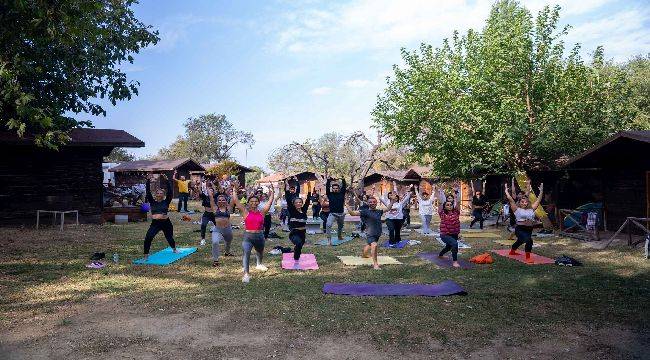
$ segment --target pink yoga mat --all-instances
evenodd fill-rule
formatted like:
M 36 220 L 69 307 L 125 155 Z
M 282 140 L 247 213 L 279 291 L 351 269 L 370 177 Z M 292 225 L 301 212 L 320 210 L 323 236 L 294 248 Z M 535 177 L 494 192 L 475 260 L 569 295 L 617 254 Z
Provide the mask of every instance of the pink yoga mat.
M 525 263 L 530 265 L 545 264 L 554 264 L 555 262 L 554 260 L 546 257 L 531 253 L 531 258 L 533 259 L 533 263 L 527 263 L 525 257 L 525 251 L 516 250 L 521 255 L 509 255 L 510 249 L 503 249 L 501 250 L 492 250 L 492 252 L 502 256 L 516 260 L 520 262 Z
M 282 269 L 295 270 L 315 270 L 319 269 L 316 259 L 314 254 L 301 254 L 298 265 L 298 267 L 295 267 L 295 261 L 293 257 L 293 253 L 283 253 L 282 264 Z

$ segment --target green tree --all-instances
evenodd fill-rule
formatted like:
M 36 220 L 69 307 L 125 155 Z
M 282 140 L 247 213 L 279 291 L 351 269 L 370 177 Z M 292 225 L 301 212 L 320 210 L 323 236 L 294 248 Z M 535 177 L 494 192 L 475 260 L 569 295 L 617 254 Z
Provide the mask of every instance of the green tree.
M 261 178 L 267 175 L 261 167 L 257 166 L 253 166 L 249 168 L 254 171 L 253 172 L 247 173 L 245 175 L 246 185 L 251 185 Z
M 627 74 L 631 91 L 629 99 L 630 103 L 634 106 L 636 113 L 634 122 L 637 127 L 646 129 L 650 128 L 650 53 L 643 56 L 637 56 L 622 66 L 622 70 Z
M 565 57 L 563 38 L 569 28 L 558 28 L 560 7 L 545 7 L 534 20 L 528 10 L 511 0 L 501 0 L 494 4 L 482 33 L 470 30 L 462 37 L 456 32 L 438 48 L 423 44 L 418 51 L 401 50 L 405 66 L 394 66 L 394 76 L 388 80 L 387 88 L 378 98 L 373 114 L 377 126 L 390 137 L 394 145 L 410 147 L 414 159 L 427 159 L 437 175 L 465 178 L 476 172 L 507 172 L 552 167 L 559 158 L 576 154 L 597 143 L 616 131 L 629 129 L 634 126 L 634 112 L 627 101 L 630 91 L 624 72 L 606 65 L 602 48 L 596 49 L 592 62 L 586 65 L 579 55 L 580 45 L 576 44 Z
M 3 1 L 0 5 L 0 120 L 2 127 L 15 131 L 21 136 L 27 133 L 35 136 L 36 145 L 54 147 L 68 140 L 67 131 L 73 127 L 90 126 L 91 121 L 78 121 L 67 114 L 79 114 L 106 115 L 100 99 L 106 99 L 114 105 L 121 100 L 129 99 L 138 93 L 139 82 L 128 80 L 126 75 L 120 68 L 120 64 L 134 62 L 133 54 L 159 40 L 157 33 L 136 18 L 131 8 L 135 0 L 62 0 L 58 1 Z
M 117 162 L 134 161 L 135 159 L 135 155 L 131 153 L 129 153 L 126 149 L 122 148 L 114 148 L 108 156 L 104 157 L 104 162 Z
M 178 137 L 170 146 L 160 149 L 157 157 L 168 159 L 191 158 L 202 163 L 220 162 L 230 159 L 232 150 L 236 145 L 244 145 L 250 148 L 255 143 L 252 133 L 236 130 L 231 122 L 227 120 L 225 115 L 211 113 L 194 118 L 190 118 L 184 123 L 185 129 L 185 135 Z

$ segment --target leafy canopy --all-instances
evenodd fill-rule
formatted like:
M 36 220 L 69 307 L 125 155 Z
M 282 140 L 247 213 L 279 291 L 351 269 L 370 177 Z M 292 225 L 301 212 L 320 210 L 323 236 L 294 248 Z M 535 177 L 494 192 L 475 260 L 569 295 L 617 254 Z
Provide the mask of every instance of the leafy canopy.
M 392 139 L 393 144 L 411 147 L 414 158 L 428 159 L 437 175 L 463 178 L 479 172 L 505 172 L 554 167 L 557 160 L 577 154 L 617 131 L 639 127 L 635 120 L 637 110 L 628 100 L 631 91 L 624 71 L 605 62 L 602 48 L 597 49 L 590 64 L 586 64 L 579 55 L 580 45 L 576 44 L 566 56 L 563 39 L 569 28 L 558 28 L 560 8 L 547 6 L 533 19 L 528 10 L 515 1 L 503 0 L 494 3 L 482 33 L 471 30 L 461 36 L 456 32 L 438 48 L 423 44 L 418 51 L 402 50 L 403 67 L 395 66 L 393 78 L 387 80 L 387 87 L 379 97 L 373 112 L 375 124 Z
M 91 121 L 78 121 L 68 115 L 82 113 L 105 116 L 106 112 L 101 103 L 101 99 L 106 99 L 114 105 L 121 100 L 129 99 L 138 93 L 138 81 L 129 81 L 119 66 L 124 63 L 134 63 L 133 55 L 145 47 L 158 41 L 158 34 L 135 17 L 131 7 L 136 0 L 61 0 L 55 1 L 17 0 L 0 3 L 0 123 L 3 128 L 13 130 L 21 136 L 27 133 L 35 136 L 35 141 L 38 145 L 55 147 L 68 139 L 66 132 L 73 127 L 90 126 Z
M 157 157 L 161 158 L 170 159 L 190 158 L 202 163 L 221 162 L 230 159 L 233 148 L 238 145 L 246 145 L 250 149 L 255 142 L 252 133 L 236 130 L 231 122 L 227 120 L 225 115 L 211 113 L 194 118 L 190 118 L 184 123 L 185 131 L 184 136 L 180 136 L 168 147 L 160 149 Z

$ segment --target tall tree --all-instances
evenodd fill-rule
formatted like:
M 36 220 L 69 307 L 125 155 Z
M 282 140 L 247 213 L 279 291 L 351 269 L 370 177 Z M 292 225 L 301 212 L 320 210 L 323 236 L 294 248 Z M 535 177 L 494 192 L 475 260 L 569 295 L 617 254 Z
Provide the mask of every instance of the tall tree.
M 131 153 L 129 153 L 126 149 L 122 148 L 114 148 L 108 156 L 104 157 L 103 161 L 106 162 L 118 162 L 131 161 L 135 160 L 135 155 Z
M 597 143 L 614 132 L 632 128 L 634 113 L 628 105 L 627 98 L 630 93 L 624 72 L 612 69 L 605 64 L 602 48 L 596 49 L 591 64 L 585 64 L 579 55 L 580 45 L 576 45 L 565 55 L 563 39 L 569 28 L 558 28 L 560 7 L 544 7 L 534 20 L 528 10 L 512 0 L 501 0 L 494 4 L 482 32 L 468 31 L 464 37 L 455 32 L 451 40 L 445 39 L 439 49 L 423 44 L 418 51 L 401 50 L 405 66 L 394 66 L 394 76 L 388 82 L 386 90 L 379 97 L 373 112 L 374 119 L 379 128 L 391 137 L 393 144 L 410 147 L 416 156 L 428 158 L 435 173 L 442 176 L 467 177 L 476 172 L 511 171 L 553 167 L 555 161 L 564 156 L 576 154 Z
M 107 114 L 99 100 L 107 98 L 114 106 L 120 100 L 130 99 L 138 93 L 139 82 L 128 80 L 126 75 L 120 68 L 121 64 L 134 62 L 133 54 L 159 40 L 157 33 L 136 18 L 131 8 L 136 0 L 61 0 L 57 1 L 3 1 L 0 5 L 0 121 L 2 128 L 13 130 L 21 136 L 25 134 L 34 135 L 36 144 L 43 146 L 54 147 L 68 140 L 67 131 L 73 127 L 90 126 L 92 122 L 75 120 L 69 113 L 100 115 Z
M 238 145 L 244 145 L 251 148 L 255 141 L 254 141 L 252 133 L 236 130 L 231 122 L 227 120 L 225 115 L 211 113 L 194 118 L 190 118 L 184 123 L 185 131 L 185 135 L 177 137 L 176 141 L 169 146 L 165 148 L 160 149 L 158 157 L 162 158 L 173 159 L 184 158 L 188 157 L 200 162 L 208 163 L 211 162 L 219 162 L 230 159 L 233 148 Z

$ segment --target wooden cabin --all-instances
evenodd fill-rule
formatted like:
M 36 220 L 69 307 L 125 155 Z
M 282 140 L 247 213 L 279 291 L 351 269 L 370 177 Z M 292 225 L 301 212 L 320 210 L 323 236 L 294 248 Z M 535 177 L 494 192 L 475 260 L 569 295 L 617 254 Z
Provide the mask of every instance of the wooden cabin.
M 149 174 L 165 174 L 170 179 L 172 179 L 174 171 L 178 171 L 178 177 L 185 176 L 187 180 L 191 180 L 191 173 L 197 171 L 205 171 L 202 165 L 189 158 L 184 159 L 170 160 L 143 160 L 123 162 L 108 171 L 115 173 L 115 186 L 129 186 L 146 183 L 146 179 Z M 174 197 L 178 197 L 178 186 L 173 186 Z
M 37 210 L 79 210 L 80 222 L 100 222 L 102 209 L 103 179 L 102 159 L 116 147 L 144 147 L 144 142 L 122 130 L 82 128 L 71 130 L 69 143 L 60 147 L 57 151 L 36 146 L 30 136 L 21 138 L 12 132 L 0 132 L 0 150 L 3 154 L 3 159 L 0 163 L 0 200 L 3 205 L 0 209 L 0 223 L 13 223 L 34 224 Z
M 650 218 L 650 131 L 625 131 L 616 134 L 600 144 L 569 160 L 565 166 L 566 176 L 569 180 L 578 180 L 578 185 L 564 191 L 568 196 L 572 193 L 579 192 L 591 197 L 604 203 L 604 226 L 606 230 L 615 231 L 623 224 L 627 217 L 633 217 Z

